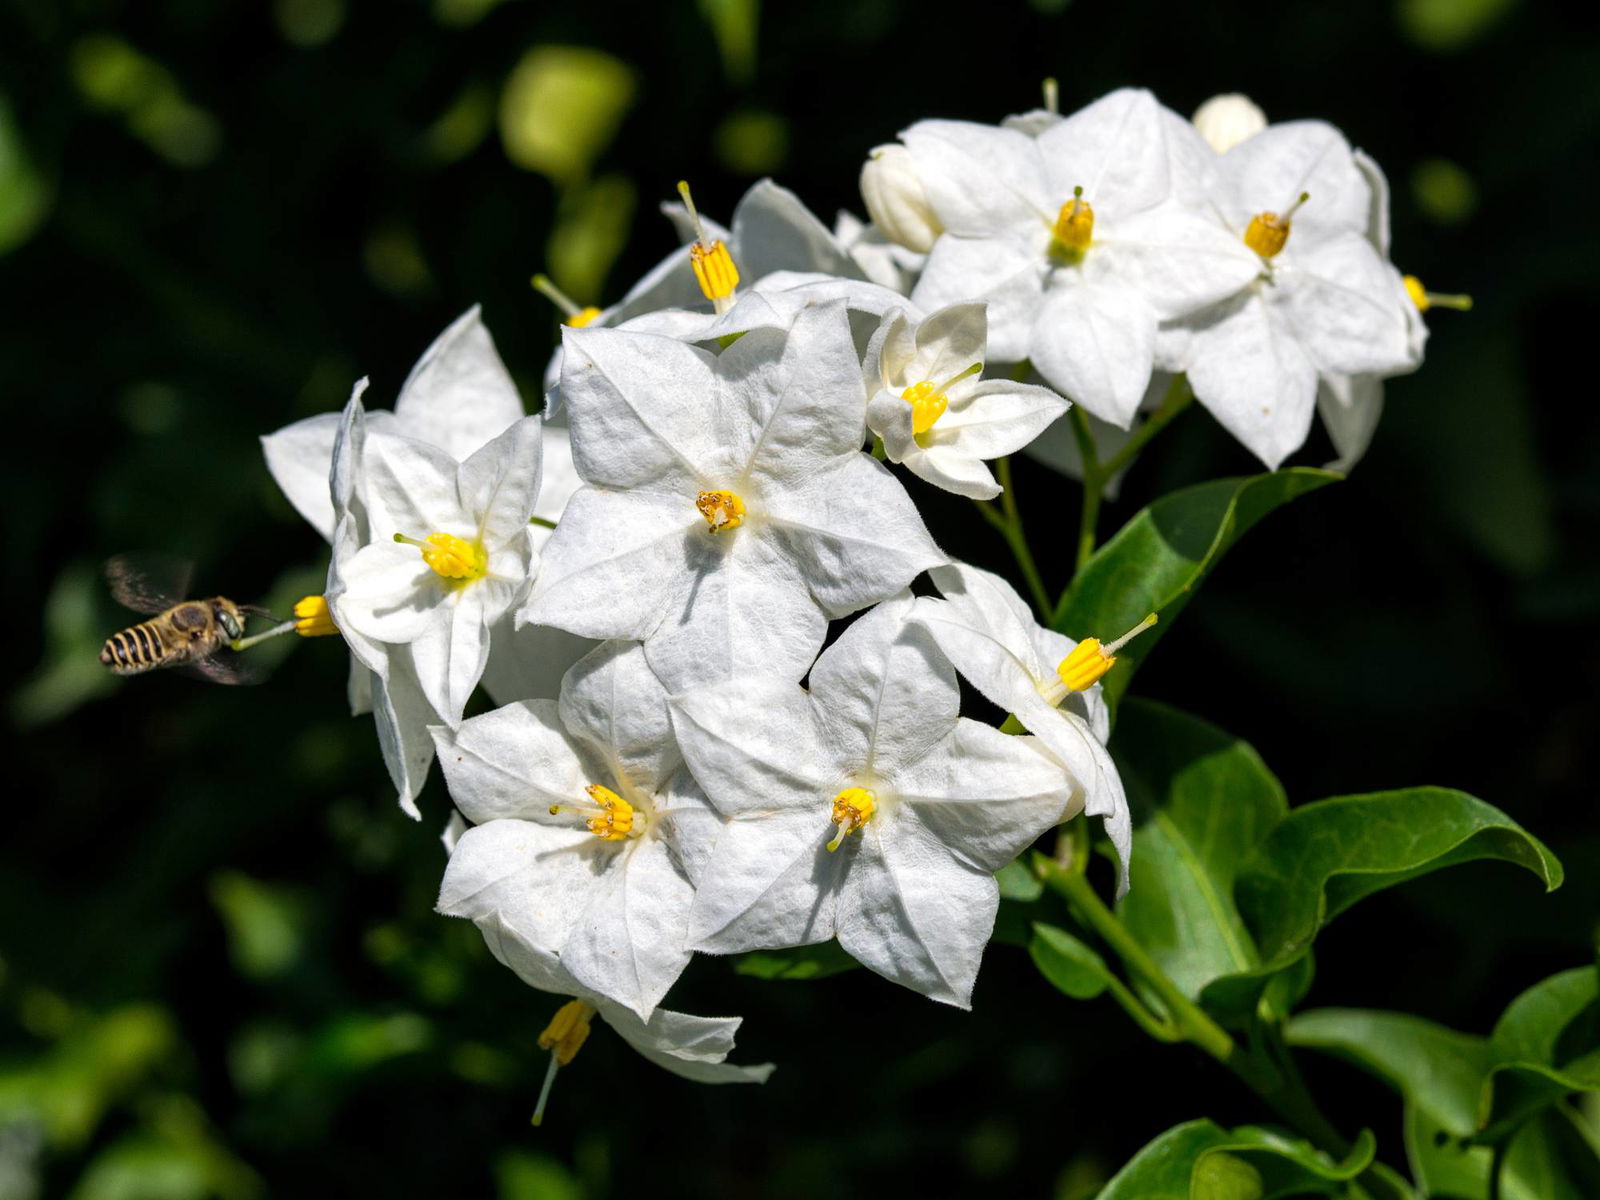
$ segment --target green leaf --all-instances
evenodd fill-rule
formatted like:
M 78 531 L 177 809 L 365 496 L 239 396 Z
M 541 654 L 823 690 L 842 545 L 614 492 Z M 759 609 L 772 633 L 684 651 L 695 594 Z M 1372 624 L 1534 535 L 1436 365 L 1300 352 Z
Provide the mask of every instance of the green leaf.
M 1305 951 L 1322 926 L 1366 895 L 1444 867 L 1482 859 L 1500 859 L 1528 868 L 1552 891 L 1562 880 L 1562 866 L 1542 844 L 1497 809 L 1466 794 L 1442 788 L 1424 787 L 1323 800 L 1294 809 L 1262 842 L 1240 876 L 1235 896 L 1255 932 L 1265 962 L 1281 966 Z
M 767 980 L 806 980 L 823 978 L 857 968 L 860 964 L 845 951 L 835 939 L 817 944 L 784 949 L 756 951 L 742 955 L 735 961 L 736 974 Z
M 1099 953 L 1073 935 L 1055 926 L 1035 922 L 1028 950 L 1037 968 L 1053 986 L 1074 999 L 1085 1000 L 1097 997 L 1118 981 Z
M 1121 920 L 1185 995 L 1196 999 L 1211 980 L 1260 967 L 1262 959 L 1233 899 L 1236 872 L 1253 849 L 1285 816 L 1288 810 L 1281 786 L 1250 746 L 1213 726 L 1177 710 L 1142 700 L 1127 703 L 1112 741 L 1135 820 L 1130 891 L 1117 908 Z
M 1019 859 L 1008 864 L 995 874 L 1001 899 L 1023 903 L 1030 903 L 1039 899 L 1043 893 L 1044 885 L 1039 876 Z
M 1116 705 L 1135 671 L 1225 552 L 1266 514 L 1293 499 L 1342 478 L 1336 473 L 1305 468 L 1295 468 L 1261 475 L 1218 480 L 1174 492 L 1140 511 L 1090 559 L 1075 577 L 1053 622 L 1056 630 L 1076 638 L 1118 636 L 1155 610 L 1163 621 L 1118 652 L 1119 666 L 1106 676 L 1103 685 L 1108 703 Z
M 1565 1108 L 1553 1108 L 1533 1119 L 1514 1134 L 1501 1171 L 1499 1200 L 1591 1200 L 1600 1193 L 1600 1164 L 1575 1115 Z M 1404 1134 L 1412 1174 L 1429 1195 L 1459 1197 L 1468 1200 L 1489 1200 L 1494 1151 L 1488 1146 L 1458 1140 L 1429 1122 L 1427 1115 L 1408 1105 Z
M 1171 1128 L 1142 1149 L 1106 1186 L 1097 1200 L 1268 1200 L 1279 1196 L 1345 1195 L 1345 1184 L 1366 1169 L 1372 1161 L 1376 1145 L 1370 1132 L 1364 1130 L 1344 1163 L 1336 1163 L 1306 1142 L 1251 1125 L 1228 1131 L 1207 1120 L 1196 1120 Z
M 1496 1141 L 1496 1132 L 1513 1127 L 1531 1114 L 1573 1092 L 1600 1091 L 1600 1009 L 1597 1005 L 1597 973 L 1593 965 L 1558 973 L 1526 990 L 1507 1007 L 1488 1042 L 1492 1064 L 1485 1080 L 1478 1116 L 1485 1130 L 1481 1140 Z

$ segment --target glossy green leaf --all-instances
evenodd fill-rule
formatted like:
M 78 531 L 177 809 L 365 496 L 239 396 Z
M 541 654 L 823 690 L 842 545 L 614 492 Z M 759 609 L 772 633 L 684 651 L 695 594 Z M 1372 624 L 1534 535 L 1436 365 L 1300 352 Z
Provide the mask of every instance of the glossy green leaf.
M 1280 1196 L 1345 1195 L 1345 1184 L 1365 1170 L 1372 1161 L 1376 1145 L 1370 1133 L 1364 1130 L 1345 1162 L 1337 1164 L 1308 1143 L 1251 1125 L 1228 1131 L 1208 1120 L 1197 1120 L 1173 1127 L 1148 1144 L 1106 1185 L 1098 1200 L 1268 1200 Z
M 737 974 L 768 980 L 807 980 L 823 978 L 857 968 L 860 964 L 845 951 L 835 939 L 818 944 L 774 950 L 763 950 L 745 954 L 736 959 L 735 970 Z
M 1273 509 L 1343 477 L 1335 473 L 1305 468 L 1294 468 L 1261 475 L 1218 480 L 1173 492 L 1138 513 L 1092 557 L 1074 579 L 1054 620 L 1055 629 L 1075 638 L 1117 636 L 1153 611 L 1160 613 L 1162 622 L 1118 652 L 1119 663 L 1102 683 L 1109 703 L 1116 704 L 1137 669 L 1193 594 L 1195 588 L 1239 538 Z
M 1600 1007 L 1597 1003 L 1597 972 L 1592 965 L 1559 973 L 1527 989 L 1506 1008 L 1489 1041 L 1491 1064 L 1477 1115 L 1485 1128 L 1485 1140 L 1494 1141 L 1497 1130 L 1516 1126 L 1530 1113 L 1555 1102 L 1571 1092 L 1600 1091 Z
M 1045 888 L 1040 877 L 1020 859 L 1009 864 L 996 873 L 996 879 L 1002 900 L 1030 903 L 1039 899 Z
M 1116 978 L 1101 956 L 1089 946 L 1071 934 L 1055 926 L 1036 922 L 1033 926 L 1033 936 L 1028 945 L 1030 955 L 1037 968 L 1053 986 L 1074 999 L 1085 1000 L 1099 996 L 1116 982 Z
M 1500 1200 L 1591 1200 L 1600 1193 L 1600 1161 L 1586 1141 L 1578 1118 L 1568 1110 L 1554 1107 L 1530 1121 L 1514 1134 L 1501 1171 Z M 1430 1195 L 1489 1200 L 1494 1151 L 1491 1147 L 1457 1139 L 1435 1124 L 1417 1106 L 1407 1106 L 1404 1134 L 1409 1164 L 1414 1178 Z
M 1124 707 L 1112 744 L 1127 789 L 1135 823 L 1130 890 L 1119 906 L 1119 917 L 1185 995 L 1196 999 L 1211 980 L 1260 967 L 1261 958 L 1232 897 L 1238 867 L 1288 812 L 1282 788 L 1250 746 L 1209 724 L 1172 708 L 1137 699 Z

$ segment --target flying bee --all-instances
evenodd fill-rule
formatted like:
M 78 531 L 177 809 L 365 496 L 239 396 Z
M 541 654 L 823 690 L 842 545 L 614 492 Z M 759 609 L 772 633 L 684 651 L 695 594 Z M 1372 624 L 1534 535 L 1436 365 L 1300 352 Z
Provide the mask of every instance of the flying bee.
M 238 604 L 223 596 L 188 600 L 182 598 L 187 592 L 193 566 L 180 560 L 158 555 L 118 555 L 107 562 L 105 572 L 113 596 L 120 604 L 150 617 L 108 637 L 102 648 L 99 660 L 117 675 L 131 675 L 169 666 L 221 684 L 256 683 L 257 673 L 245 668 L 230 644 L 242 637 L 247 617 L 270 615 L 258 607 Z

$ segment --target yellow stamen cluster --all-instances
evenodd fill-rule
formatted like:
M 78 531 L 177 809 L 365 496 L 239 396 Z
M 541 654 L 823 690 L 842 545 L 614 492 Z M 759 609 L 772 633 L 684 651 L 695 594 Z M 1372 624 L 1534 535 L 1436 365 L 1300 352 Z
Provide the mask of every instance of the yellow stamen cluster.
M 932 380 L 922 380 L 905 389 L 901 398 L 911 405 L 913 417 L 913 434 L 920 435 L 927 433 L 948 408 L 948 399 Z
M 706 299 L 715 302 L 731 297 L 739 281 L 739 274 L 730 254 L 722 240 L 715 240 L 708 245 L 697 241 L 690 246 L 690 262 L 697 281 Z
M 336 635 L 339 631 L 333 620 L 325 597 L 321 595 L 305 596 L 294 604 L 293 610 L 295 618 L 294 627 L 296 633 L 303 637 Z
M 741 498 L 734 492 L 727 490 L 707 490 L 699 493 L 695 502 L 696 507 L 706 522 L 712 534 L 739 528 L 746 514 L 746 508 Z
M 588 1037 L 591 1030 L 591 1022 L 597 1010 L 586 1002 L 574 999 L 562 1006 L 538 1039 L 539 1046 L 552 1052 L 551 1060 L 531 1123 L 536 1126 L 541 1124 L 557 1069 L 569 1065 Z
M 1115 652 L 1134 637 L 1157 622 L 1157 614 L 1151 613 L 1144 620 L 1110 644 L 1103 646 L 1099 640 L 1091 637 L 1079 642 L 1057 667 L 1057 674 L 1062 685 L 1069 691 L 1085 691 L 1101 679 L 1116 662 Z
M 564 319 L 563 324 L 569 327 L 581 329 L 587 327 L 601 312 L 600 308 L 593 306 L 587 306 L 568 316 Z
M 1436 306 L 1461 311 L 1469 311 L 1472 307 L 1473 301 L 1471 295 L 1455 294 L 1441 294 L 1428 292 L 1419 278 L 1413 275 L 1405 275 L 1402 280 L 1408 295 L 1419 312 L 1425 313 Z
M 454 581 L 465 582 L 481 579 L 487 572 L 487 554 L 481 545 L 444 532 L 434 532 L 425 539 L 419 540 L 397 533 L 393 535 L 395 542 L 417 546 L 425 563 L 440 577 Z
M 1081 198 L 1083 189 L 1076 186 L 1073 198 L 1062 205 L 1053 227 L 1051 249 L 1052 255 L 1070 262 L 1077 262 L 1092 242 L 1095 218 L 1092 207 Z
M 614 792 L 601 785 L 588 785 L 585 790 L 596 808 L 583 805 L 551 805 L 548 811 L 553 815 L 569 812 L 584 816 L 586 829 L 602 841 L 618 841 L 630 837 L 634 830 L 635 808 Z
M 830 821 L 837 827 L 835 835 L 826 845 L 830 852 L 837 850 L 847 835 L 859 832 L 876 810 L 876 798 L 870 790 L 858 787 L 848 787 L 834 797 Z
M 1309 198 L 1309 193 L 1302 193 L 1293 205 L 1281 214 L 1271 211 L 1261 212 L 1252 218 L 1243 236 L 1243 242 L 1264 259 L 1272 259 L 1284 249 L 1291 231 L 1291 220 L 1293 215 Z

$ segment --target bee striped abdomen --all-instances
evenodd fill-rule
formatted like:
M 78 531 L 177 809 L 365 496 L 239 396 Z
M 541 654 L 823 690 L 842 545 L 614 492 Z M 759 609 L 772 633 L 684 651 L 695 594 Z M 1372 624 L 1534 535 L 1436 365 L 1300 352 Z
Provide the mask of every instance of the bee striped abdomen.
M 100 654 L 100 661 L 118 674 L 134 674 L 165 665 L 171 660 L 172 650 L 167 646 L 154 622 L 147 621 L 118 632 L 107 639 Z

